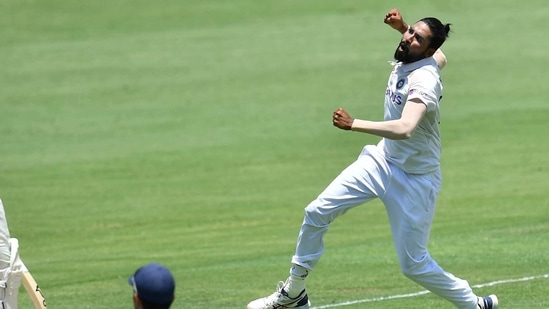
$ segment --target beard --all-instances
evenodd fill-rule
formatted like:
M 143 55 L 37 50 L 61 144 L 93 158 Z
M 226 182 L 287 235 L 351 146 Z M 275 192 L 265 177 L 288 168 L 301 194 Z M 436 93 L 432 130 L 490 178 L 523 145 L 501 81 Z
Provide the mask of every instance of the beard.
M 394 54 L 394 59 L 403 63 L 409 63 L 417 61 L 424 58 L 426 57 L 422 54 L 424 53 L 414 52 L 410 52 L 408 45 L 403 41 L 401 41 L 397 47 Z

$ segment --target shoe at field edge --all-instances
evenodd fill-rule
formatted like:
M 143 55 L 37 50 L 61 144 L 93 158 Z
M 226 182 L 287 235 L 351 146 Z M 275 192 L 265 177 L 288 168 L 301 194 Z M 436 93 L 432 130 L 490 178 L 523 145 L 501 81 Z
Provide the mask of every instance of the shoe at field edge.
M 277 289 L 274 293 L 269 296 L 263 298 L 257 299 L 251 302 L 247 305 L 247 309 L 275 309 L 290 308 L 305 309 L 309 309 L 310 305 L 306 291 L 304 290 L 295 298 L 290 298 L 286 292 L 283 287 L 285 282 L 279 282 Z
M 479 297 L 477 305 L 479 309 L 498 309 L 499 304 L 497 296 L 492 294 L 492 295 L 487 296 L 483 297 Z

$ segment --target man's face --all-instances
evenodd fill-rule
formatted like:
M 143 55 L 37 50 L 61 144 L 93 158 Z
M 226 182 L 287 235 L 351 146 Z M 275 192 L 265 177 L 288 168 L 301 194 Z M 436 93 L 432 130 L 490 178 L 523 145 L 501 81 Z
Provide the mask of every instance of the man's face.
M 430 40 L 432 33 L 429 27 L 424 22 L 420 21 L 413 25 L 404 33 L 401 41 L 397 47 L 394 56 L 395 60 L 405 63 L 411 63 L 433 55 L 435 50 L 429 47 Z

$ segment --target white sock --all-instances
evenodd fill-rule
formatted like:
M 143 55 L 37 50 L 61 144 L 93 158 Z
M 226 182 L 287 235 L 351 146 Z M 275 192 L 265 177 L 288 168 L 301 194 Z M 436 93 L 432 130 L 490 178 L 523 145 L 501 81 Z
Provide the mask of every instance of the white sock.
M 307 276 L 309 271 L 305 268 L 298 265 L 294 265 L 290 270 L 290 275 L 286 281 L 283 289 L 287 292 L 289 297 L 294 298 L 298 296 L 305 288 L 305 280 Z

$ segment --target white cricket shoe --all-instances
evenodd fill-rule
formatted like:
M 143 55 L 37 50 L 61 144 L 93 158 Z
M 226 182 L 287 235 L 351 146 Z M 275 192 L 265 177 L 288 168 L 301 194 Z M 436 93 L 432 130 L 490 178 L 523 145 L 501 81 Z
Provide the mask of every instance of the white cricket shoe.
M 483 297 L 479 297 L 477 305 L 479 309 L 498 309 L 499 304 L 497 296 L 492 294 L 492 295 L 487 296 Z
M 274 293 L 269 296 L 255 300 L 251 302 L 247 305 L 247 309 L 273 309 L 292 308 L 309 309 L 310 305 L 306 291 L 304 290 L 295 298 L 290 298 L 287 293 L 283 288 L 285 282 L 279 282 L 277 289 Z

